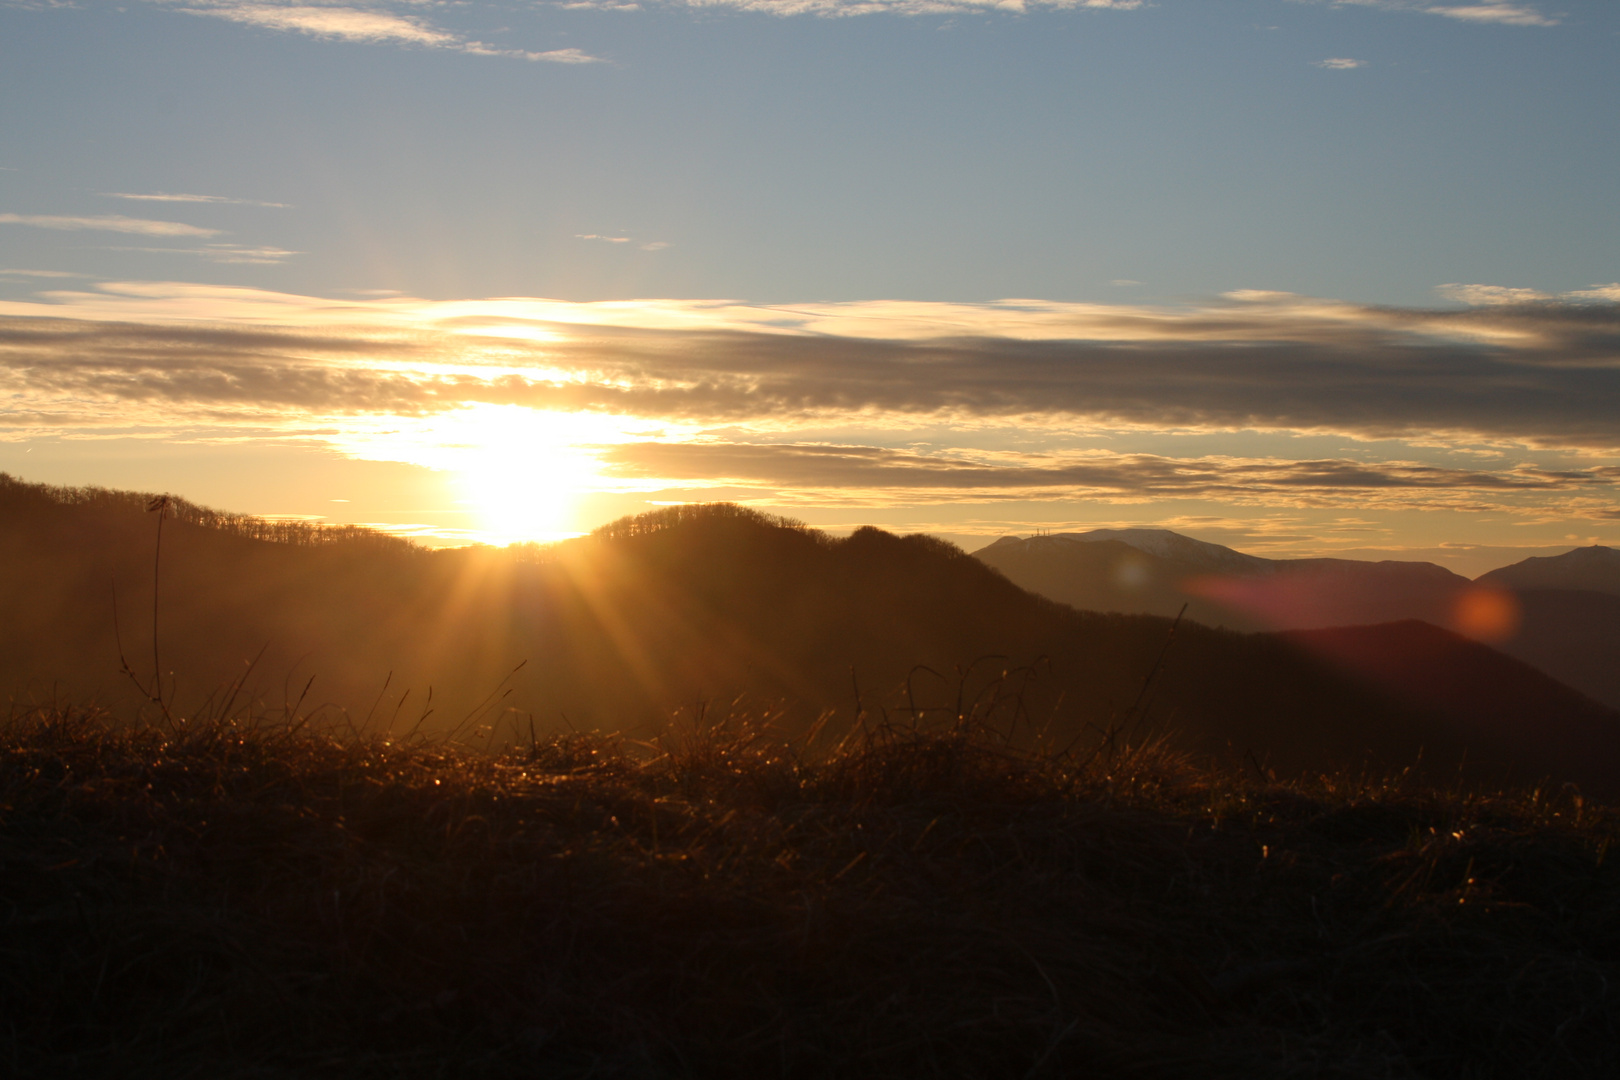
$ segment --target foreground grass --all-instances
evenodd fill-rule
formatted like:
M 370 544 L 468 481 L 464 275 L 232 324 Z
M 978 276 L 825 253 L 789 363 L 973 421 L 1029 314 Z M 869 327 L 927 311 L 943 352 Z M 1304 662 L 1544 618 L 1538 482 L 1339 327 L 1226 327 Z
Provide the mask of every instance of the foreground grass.
M 232 722 L 133 730 L 72 709 L 16 716 L 0 733 L 0 1071 L 14 1076 L 333 1077 L 1563 1077 L 1620 1075 L 1620 871 L 1606 854 L 1620 820 L 1566 792 L 1487 798 L 1324 781 L 1310 787 L 1204 774 L 1150 753 L 1088 764 L 1012 755 L 990 740 L 888 732 L 813 756 L 729 729 L 671 731 L 652 748 L 578 736 L 493 754 Z

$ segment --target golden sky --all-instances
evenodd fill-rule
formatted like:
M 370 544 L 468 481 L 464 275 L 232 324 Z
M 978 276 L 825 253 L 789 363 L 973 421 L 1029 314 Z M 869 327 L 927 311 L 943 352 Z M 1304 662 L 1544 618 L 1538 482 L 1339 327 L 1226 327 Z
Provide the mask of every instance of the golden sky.
M 1610 353 L 1620 331 L 1614 286 L 1553 298 L 1457 290 L 1470 307 L 1391 308 L 1252 291 L 1181 306 L 1005 301 L 991 304 L 864 302 L 779 305 L 661 300 L 582 303 L 529 299 L 437 302 L 396 296 L 335 300 L 232 287 L 117 282 L 0 304 L 0 390 L 8 403 L 0 467 L 29 479 L 77 482 L 95 478 L 85 462 L 158 453 L 188 460 L 186 494 L 241 510 L 366 521 L 443 542 L 553 539 L 659 503 L 729 498 L 842 528 L 868 521 L 938 532 L 971 547 L 1008 532 L 1128 524 L 1162 524 L 1266 554 L 1421 553 L 1466 568 L 1503 550 L 1620 538 L 1620 378 Z M 340 494 L 265 497 L 255 473 L 278 462 Z M 412 505 L 382 506 L 354 468 L 389 467 Z

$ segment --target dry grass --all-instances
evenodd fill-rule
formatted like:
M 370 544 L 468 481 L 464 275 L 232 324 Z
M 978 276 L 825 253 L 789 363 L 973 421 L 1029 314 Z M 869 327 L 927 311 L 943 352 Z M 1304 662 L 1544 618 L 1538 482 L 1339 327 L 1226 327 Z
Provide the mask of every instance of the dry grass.
M 1563 792 L 1486 798 L 1326 780 L 1309 787 L 1202 773 L 1151 749 L 1088 762 L 1015 754 L 989 736 L 886 730 L 813 751 L 744 724 L 676 725 L 648 745 L 581 735 L 487 753 L 442 743 L 402 743 L 264 723 L 216 720 L 154 731 L 58 707 L 12 717 L 0 735 L 0 1072 L 24 1076 L 379 1077 L 1561 1077 L 1620 1076 L 1620 873 L 1605 855 L 1620 818 Z

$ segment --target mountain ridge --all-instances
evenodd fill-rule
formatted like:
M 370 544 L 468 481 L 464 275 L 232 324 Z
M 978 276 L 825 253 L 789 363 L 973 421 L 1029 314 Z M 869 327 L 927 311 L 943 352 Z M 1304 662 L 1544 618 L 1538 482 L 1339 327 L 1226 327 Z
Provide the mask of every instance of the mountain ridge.
M 1531 557 L 1514 564 L 1487 572 L 1475 580 L 1518 589 L 1556 589 L 1601 592 L 1620 597 L 1620 550 L 1596 544 L 1575 548 L 1561 555 Z

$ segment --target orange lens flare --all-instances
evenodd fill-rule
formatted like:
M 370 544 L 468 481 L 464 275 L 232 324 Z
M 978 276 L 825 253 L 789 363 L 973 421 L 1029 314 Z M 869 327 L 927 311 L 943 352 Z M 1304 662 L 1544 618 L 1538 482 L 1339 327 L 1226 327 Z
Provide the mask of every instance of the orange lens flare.
M 1498 643 L 1511 639 L 1520 627 L 1522 612 L 1516 597 L 1507 590 L 1477 586 L 1460 593 L 1455 602 L 1452 615 L 1452 628 L 1463 635 L 1485 643 Z

